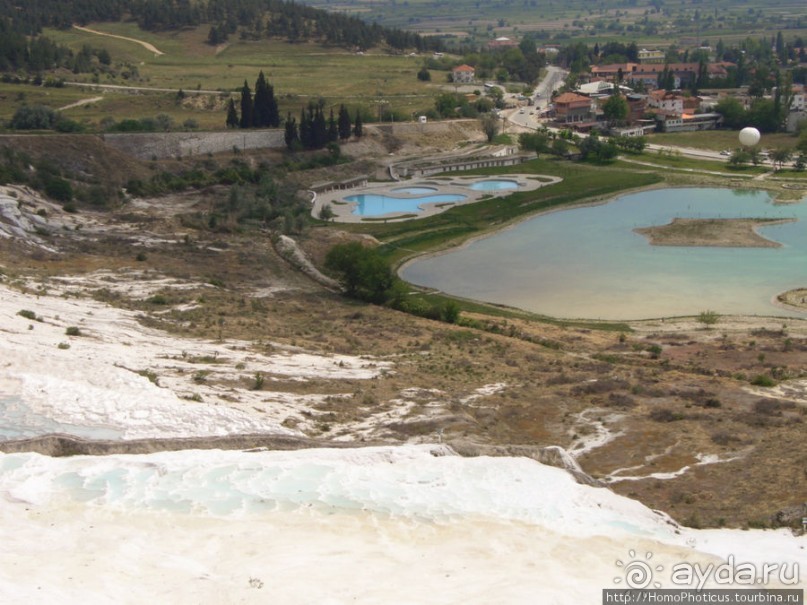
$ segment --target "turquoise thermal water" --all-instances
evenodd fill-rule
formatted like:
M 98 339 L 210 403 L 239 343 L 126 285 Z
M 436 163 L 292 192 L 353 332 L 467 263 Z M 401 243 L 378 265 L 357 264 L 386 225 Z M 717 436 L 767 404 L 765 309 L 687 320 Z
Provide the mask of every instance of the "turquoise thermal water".
M 120 439 L 121 432 L 110 428 L 75 425 L 58 422 L 35 412 L 18 397 L 0 397 L 0 441 L 7 440 L 29 438 L 52 433 L 64 433 L 80 437 L 94 439 Z
M 485 180 L 481 181 L 477 181 L 470 186 L 471 189 L 477 191 L 492 191 L 513 190 L 518 188 L 518 182 L 511 180 Z
M 653 190 L 627 195 L 602 205 L 569 209 L 537 216 L 518 225 L 452 251 L 412 262 L 401 271 L 401 276 L 409 282 L 467 298 L 509 305 L 553 316 L 569 318 L 634 319 L 697 314 L 707 309 L 723 314 L 753 314 L 791 316 L 805 315 L 774 306 L 771 301 L 777 293 L 807 284 L 807 203 L 775 204 L 766 192 L 728 189 L 680 188 Z M 675 218 L 790 218 L 797 222 L 759 228 L 759 234 L 783 245 L 776 248 L 667 247 L 650 245 L 646 238 L 632 231 L 637 227 L 665 225 Z
M 349 202 L 356 202 L 357 206 L 352 213 L 363 216 L 376 216 L 390 213 L 409 212 L 418 212 L 423 209 L 420 205 L 430 203 L 454 203 L 464 200 L 467 196 L 459 194 L 440 194 L 408 199 L 399 198 L 376 194 L 359 194 L 346 197 L 345 200 Z

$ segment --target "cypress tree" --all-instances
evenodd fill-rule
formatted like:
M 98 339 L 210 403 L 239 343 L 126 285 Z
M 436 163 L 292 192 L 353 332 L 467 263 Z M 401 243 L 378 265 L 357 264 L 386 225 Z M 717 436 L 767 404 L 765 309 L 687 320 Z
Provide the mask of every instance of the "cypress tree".
M 341 105 L 339 110 L 338 119 L 338 128 L 339 138 L 344 141 L 350 138 L 352 129 L 351 119 L 348 111 L 344 105 Z
M 337 141 L 339 137 L 339 133 L 336 120 L 334 116 L 333 110 L 331 108 L 328 122 L 327 137 L 327 142 L 333 142 Z
M 301 114 L 299 128 L 299 139 L 304 149 L 309 149 L 313 147 L 312 140 L 312 127 L 310 115 L 303 106 L 301 110 Z
M 239 124 L 241 128 L 250 128 L 253 124 L 253 103 L 250 89 L 247 82 L 245 81 L 241 91 L 241 116 Z
M 268 94 L 269 98 L 268 107 L 268 126 L 276 128 L 280 126 L 280 115 L 277 100 L 274 94 L 273 86 L 268 85 Z
M 293 150 L 300 140 L 296 121 L 289 112 L 285 124 L 284 142 L 289 150 Z
M 231 97 L 228 104 L 227 112 L 226 123 L 227 128 L 237 128 L 239 125 L 239 119 L 234 100 Z
M 317 149 L 323 148 L 328 143 L 328 133 L 327 124 L 322 107 L 317 107 L 314 113 L 312 124 L 312 148 Z
M 361 117 L 359 110 L 357 110 L 353 129 L 353 133 L 357 138 L 361 138 L 363 131 L 363 127 Z
M 263 71 L 261 71 L 255 84 L 255 91 L 253 107 L 253 126 L 260 128 L 264 128 L 270 126 L 270 104 L 269 87 L 266 81 Z

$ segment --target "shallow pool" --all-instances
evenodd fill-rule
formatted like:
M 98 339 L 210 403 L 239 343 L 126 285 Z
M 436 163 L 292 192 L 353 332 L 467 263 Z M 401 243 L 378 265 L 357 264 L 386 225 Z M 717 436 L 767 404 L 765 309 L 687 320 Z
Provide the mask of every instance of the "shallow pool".
M 423 208 L 423 204 L 436 203 L 454 203 L 465 200 L 467 196 L 459 194 L 440 194 L 406 199 L 376 194 L 359 194 L 344 198 L 349 202 L 353 202 L 357 204 L 352 214 L 363 216 L 376 216 L 393 213 L 399 213 L 420 212 Z
M 111 428 L 76 425 L 61 423 L 34 411 L 19 397 L 6 397 L 0 396 L 0 441 L 35 437 L 46 434 L 57 433 L 62 433 L 89 439 L 122 439 L 122 432 Z
M 400 273 L 406 281 L 463 297 L 512 306 L 549 315 L 568 318 L 635 319 L 696 314 L 708 309 L 723 314 L 745 314 L 805 316 L 773 305 L 775 294 L 807 284 L 807 236 L 807 201 L 793 204 L 777 204 L 763 191 L 696 188 L 647 191 L 623 196 L 603 205 L 568 209 L 538 216 L 508 230 L 440 255 L 420 259 L 406 266 Z M 654 246 L 634 228 L 666 224 L 674 218 L 789 218 L 797 221 L 759 228 L 759 234 L 783 245 L 777 248 L 697 247 Z
M 477 191 L 492 191 L 511 190 L 518 189 L 519 185 L 516 181 L 510 180 L 494 179 L 496 180 L 488 180 L 478 181 L 470 185 L 470 189 Z

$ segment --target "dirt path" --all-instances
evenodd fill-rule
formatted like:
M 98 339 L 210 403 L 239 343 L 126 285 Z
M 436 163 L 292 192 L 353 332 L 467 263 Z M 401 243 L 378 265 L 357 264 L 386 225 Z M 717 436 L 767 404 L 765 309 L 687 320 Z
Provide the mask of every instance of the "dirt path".
M 87 98 L 61 107 L 57 110 L 62 111 L 103 100 L 104 97 L 98 96 L 97 97 Z
M 73 25 L 75 29 L 89 33 L 105 36 L 121 39 L 137 43 L 153 53 L 157 56 L 163 55 L 164 53 L 151 44 L 147 42 L 133 38 L 101 32 L 84 27 Z

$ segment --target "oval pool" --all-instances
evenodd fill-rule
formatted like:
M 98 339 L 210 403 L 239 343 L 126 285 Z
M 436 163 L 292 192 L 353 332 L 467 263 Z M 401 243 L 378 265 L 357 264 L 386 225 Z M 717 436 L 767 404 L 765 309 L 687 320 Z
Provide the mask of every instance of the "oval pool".
M 553 316 L 566 318 L 635 319 L 697 314 L 708 309 L 723 314 L 755 314 L 785 316 L 805 316 L 773 305 L 772 298 L 784 290 L 807 285 L 807 203 L 775 204 L 766 192 L 722 189 L 690 188 L 652 190 L 626 195 L 602 205 L 573 208 L 537 216 L 514 227 L 446 253 L 414 261 L 401 269 L 401 276 L 409 282 L 467 298 L 508 305 Z M 666 224 L 675 218 L 789 218 L 797 221 L 758 229 L 760 234 L 783 245 L 777 248 L 697 247 L 652 246 L 645 237 L 634 232 L 634 228 Z
M 518 189 L 519 185 L 516 181 L 503 179 L 492 179 L 488 180 L 478 181 L 470 185 L 470 189 L 477 191 L 492 191 L 513 190 Z

